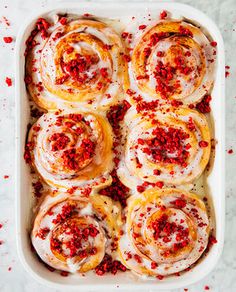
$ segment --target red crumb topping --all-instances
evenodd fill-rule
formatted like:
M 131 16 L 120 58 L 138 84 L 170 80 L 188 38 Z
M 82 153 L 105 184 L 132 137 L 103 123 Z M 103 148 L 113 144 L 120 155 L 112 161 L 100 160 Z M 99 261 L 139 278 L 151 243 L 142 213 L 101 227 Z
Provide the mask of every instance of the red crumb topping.
M 62 61 L 61 65 L 63 70 L 64 74 L 63 76 L 56 80 L 56 84 L 62 84 L 70 77 L 75 81 L 79 83 L 79 84 L 83 84 L 90 81 L 92 78 L 96 77 L 97 73 L 96 71 L 92 71 L 92 77 L 88 76 L 88 72 L 93 65 L 97 64 L 98 60 L 98 56 L 96 55 L 82 55 L 78 53 L 75 56 L 75 58 L 67 62 Z
M 61 223 L 64 220 L 70 217 L 71 217 L 74 212 L 76 208 L 76 206 L 74 205 L 68 204 L 66 204 L 62 206 L 62 210 L 60 214 L 57 215 L 55 219 L 53 219 L 52 223 L 57 224 Z
M 36 35 L 40 32 L 42 38 L 44 39 L 48 37 L 48 33 L 47 31 L 50 26 L 50 24 L 43 18 L 39 18 L 36 23 L 35 26 L 34 30 L 32 31 L 25 44 L 26 44 L 25 55 L 26 56 L 29 52 L 31 50 L 38 44 L 34 39 Z
M 152 223 L 150 227 L 151 228 L 153 229 L 153 236 L 155 240 L 157 240 L 161 239 L 164 243 L 168 243 L 172 240 L 171 238 L 174 234 L 175 236 L 175 240 L 178 242 L 173 245 L 173 252 L 175 252 L 180 249 L 185 247 L 189 242 L 189 230 L 181 225 L 179 225 L 174 222 L 168 222 L 169 217 L 168 216 L 168 215 L 164 213 L 157 219 L 153 222 Z
M 201 102 L 199 102 L 196 106 L 197 109 L 202 113 L 207 113 L 211 112 L 211 110 L 210 103 L 212 99 L 210 95 L 205 95 Z
M 113 260 L 111 256 L 107 254 L 106 254 L 103 259 L 101 263 L 95 268 L 96 274 L 100 276 L 104 275 L 106 273 L 111 273 L 114 275 L 119 271 L 124 272 L 127 270 L 125 266 L 120 262 L 116 260 Z
M 121 132 L 121 123 L 122 123 L 126 113 L 131 106 L 127 101 L 123 101 L 123 103 L 116 105 L 110 107 L 110 109 L 107 114 L 107 117 L 113 129 L 113 132 L 115 136 L 113 141 L 113 145 L 115 156 L 114 160 L 115 164 L 115 166 L 117 166 L 119 162 L 119 154 L 116 148 L 120 143 L 122 137 Z M 104 189 L 100 191 L 100 194 L 105 195 L 110 197 L 114 200 L 120 202 L 122 206 L 126 206 L 126 200 L 129 195 L 129 188 L 122 184 L 117 175 L 116 170 L 111 171 L 112 180 L 112 184 Z
M 208 142 L 206 141 L 200 141 L 199 144 L 200 147 L 203 148 L 207 147 L 208 146 Z
M 209 244 L 213 245 L 214 244 L 218 243 L 217 242 L 216 238 L 212 235 L 209 237 Z
M 156 262 L 151 262 L 151 269 L 156 269 L 158 265 Z
M 233 149 L 229 149 L 227 152 L 229 153 L 227 154 L 233 154 L 234 150 L 233 152 Z
M 35 108 L 31 107 L 30 112 L 32 118 L 38 118 L 42 116 L 43 114 L 44 113 L 37 108 Z
M 3 37 L 4 42 L 7 43 L 12 43 L 13 39 L 12 37 Z
M 153 33 L 150 37 L 150 43 L 147 45 L 150 47 L 155 46 L 160 40 L 165 38 L 168 37 L 169 37 L 169 33 L 163 32 L 159 32 L 161 33 Z
M 157 275 L 156 278 L 159 280 L 163 280 L 164 278 L 165 277 L 161 275 Z
M 62 254 L 65 247 L 69 252 L 69 256 L 72 257 L 78 256 L 81 258 L 85 258 L 91 255 L 96 255 L 97 249 L 93 247 L 91 242 L 88 238 L 95 238 L 99 234 L 99 230 L 91 224 L 84 228 L 80 228 L 73 219 L 69 222 L 67 221 L 58 227 L 58 229 L 53 236 L 50 243 L 52 249 Z M 58 231 L 59 235 L 64 234 L 69 236 L 69 240 L 64 238 L 61 240 L 58 239 Z
M 43 185 L 42 184 L 40 181 L 39 181 L 32 183 L 32 184 L 34 191 L 34 195 L 38 198 L 42 196 Z
M 70 141 L 69 137 L 66 134 L 62 133 L 55 133 L 49 138 L 49 142 L 50 141 L 54 143 L 51 143 L 51 150 L 53 151 L 57 151 L 65 149 L 68 144 Z
M 79 188 L 77 186 L 74 186 L 72 187 L 68 189 L 67 188 L 67 192 L 68 194 L 72 194 Z
M 188 28 L 181 26 L 180 25 L 179 30 L 180 34 L 186 36 L 193 37 L 193 34 Z
M 26 85 L 28 85 L 32 83 L 32 77 L 28 75 L 26 75 L 24 79 Z
M 123 55 L 123 57 L 126 62 L 130 62 L 131 61 L 131 57 L 128 55 Z
M 8 179 L 9 177 L 9 175 L 4 175 L 4 179 Z
M 142 184 L 137 186 L 137 191 L 141 193 L 145 191 L 148 186 L 156 187 L 161 188 L 163 188 L 164 184 L 164 182 L 160 181 L 159 181 L 155 183 L 150 183 L 146 181 Z
M 172 94 L 178 90 L 180 90 L 180 83 L 178 79 L 175 77 L 180 74 L 181 74 L 185 76 L 189 75 L 193 70 L 192 68 L 188 66 L 188 62 L 186 58 L 186 57 L 182 51 L 178 50 L 178 54 L 174 59 L 172 63 L 172 64 L 167 63 L 165 64 L 161 61 L 159 60 L 156 65 L 155 70 L 153 73 L 154 77 L 156 80 L 156 92 L 160 94 L 162 98 L 166 99 L 167 98 Z
M 64 167 L 68 168 L 68 169 L 76 171 L 78 170 L 84 165 L 85 161 L 89 160 L 93 157 L 95 149 L 95 143 L 89 139 L 83 139 L 78 152 L 77 152 L 75 148 L 69 149 L 64 151 L 62 155 L 62 158 Z
M 5 81 L 9 88 L 10 87 L 12 86 L 12 79 L 8 77 L 6 77 Z
M 212 47 L 216 47 L 217 46 L 217 42 L 213 41 L 210 43 Z
M 167 12 L 165 10 L 161 12 L 160 15 L 160 19 L 162 20 L 166 18 L 167 16 Z
M 204 288 L 204 290 L 210 290 L 209 286 L 206 285 Z
M 119 179 L 117 175 L 115 170 L 113 170 L 111 174 L 112 178 L 112 184 L 109 186 L 105 188 L 100 191 L 100 194 L 103 195 L 110 197 L 114 200 L 120 202 L 122 206 L 126 206 L 126 200 L 129 195 L 129 188 L 128 188 L 124 185 L 122 183 Z
M 32 159 L 31 161 L 31 151 L 32 151 L 34 147 L 34 143 L 33 142 L 29 142 L 27 143 L 26 143 L 24 155 L 25 162 L 27 163 L 31 163 Z
M 65 17 L 61 17 L 59 21 L 62 25 L 65 25 L 67 22 L 67 18 Z
M 143 30 L 148 26 L 144 25 L 140 25 L 139 28 L 139 30 Z
M 176 100 L 172 100 L 171 103 L 172 106 L 175 107 L 179 107 L 180 106 L 184 104 L 180 101 Z
M 136 108 L 136 109 L 138 113 L 141 112 L 145 112 L 145 111 L 147 112 L 154 111 L 158 108 L 159 102 L 158 100 L 154 100 L 150 102 L 143 101 L 142 98 L 141 100 L 137 100 L 138 102 Z
M 47 227 L 43 228 L 40 228 L 37 233 L 36 236 L 37 237 L 38 237 L 43 240 L 45 240 L 46 237 L 50 231 L 51 230 Z
M 184 145 L 185 140 L 189 138 L 189 134 L 186 133 L 180 129 L 177 129 L 170 127 L 167 130 L 159 127 L 158 127 L 153 130 L 152 135 L 154 135 L 154 138 L 146 140 L 143 140 L 144 144 L 142 147 L 142 151 L 148 155 L 152 157 L 155 162 L 170 163 L 177 164 L 182 166 L 186 166 L 186 161 L 189 155 L 188 149 L 190 148 L 190 144 Z
M 186 207 L 186 201 L 183 199 L 175 199 L 177 200 L 170 202 L 173 204 L 177 207 L 179 208 L 183 208 Z
M 66 277 L 69 275 L 69 272 L 65 271 L 61 271 L 60 274 L 61 276 Z
M 123 101 L 123 103 L 118 105 L 111 106 L 110 109 L 107 114 L 107 117 L 113 129 L 113 131 L 116 136 L 120 136 L 120 122 L 122 122 L 126 113 L 131 106 L 127 101 Z

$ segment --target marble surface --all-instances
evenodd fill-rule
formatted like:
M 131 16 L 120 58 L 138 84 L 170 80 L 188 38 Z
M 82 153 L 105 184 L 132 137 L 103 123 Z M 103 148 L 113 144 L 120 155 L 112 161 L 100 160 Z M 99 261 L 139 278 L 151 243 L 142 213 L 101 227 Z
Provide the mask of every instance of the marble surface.
M 40 285 L 25 272 L 18 258 L 16 251 L 14 197 L 14 176 L 15 136 L 14 132 L 15 124 L 14 69 L 14 43 L 6 45 L 3 41 L 3 36 L 11 36 L 16 37 L 19 27 L 26 16 L 39 8 L 51 3 L 62 2 L 54 0 L 0 0 L 0 94 L 0 223 L 4 225 L 0 230 L 0 292 L 19 292 L 24 291 L 28 292 L 51 291 L 57 291 Z M 236 0 L 197 0 L 199 1 L 190 0 L 178 1 L 180 2 L 190 4 L 200 9 L 209 15 L 218 25 L 222 33 L 225 42 L 226 56 L 226 64 L 230 66 L 230 75 L 226 81 L 226 142 L 227 150 L 232 149 L 236 152 L 236 89 L 235 85 L 236 75 L 235 51 L 236 41 Z M 205 285 L 209 286 L 210 291 L 221 292 L 231 292 L 236 291 L 236 247 L 235 243 L 236 237 L 236 200 L 235 196 L 236 186 L 236 181 L 234 178 L 236 171 L 236 155 L 226 153 L 226 224 L 225 245 L 223 254 L 214 271 L 204 279 L 197 284 L 187 287 L 188 291 L 195 292 L 205 291 Z M 4 81 L 7 76 L 13 78 L 13 87 L 8 87 Z M 10 22 L 10 26 L 6 25 L 3 20 L 4 15 Z M 175 292 L 184 290 L 185 289 L 174 290 Z M 4 178 L 7 174 L 10 178 Z

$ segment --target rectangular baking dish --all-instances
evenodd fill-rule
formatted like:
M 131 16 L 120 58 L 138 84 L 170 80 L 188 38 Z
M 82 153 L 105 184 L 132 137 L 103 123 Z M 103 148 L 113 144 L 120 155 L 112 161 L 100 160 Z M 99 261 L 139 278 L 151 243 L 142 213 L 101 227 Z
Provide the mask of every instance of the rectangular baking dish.
M 136 3 L 135 2 L 127 3 L 103 3 L 85 2 L 69 3 L 65 2 L 57 7 L 47 8 L 30 17 L 21 30 L 18 36 L 16 44 L 16 134 L 16 147 L 17 151 L 16 160 L 16 221 L 18 254 L 27 272 L 42 284 L 55 288 L 77 289 L 102 291 L 104 288 L 120 290 L 133 290 L 142 291 L 179 288 L 193 283 L 199 280 L 208 274 L 215 266 L 221 254 L 223 247 L 224 236 L 225 206 L 225 186 L 224 175 L 225 171 L 224 158 L 225 148 L 224 144 L 225 126 L 225 116 L 224 93 L 225 89 L 224 76 L 224 49 L 222 37 L 216 25 L 204 14 L 200 11 L 190 6 L 176 3 L 148 3 L 144 1 Z M 161 281 L 145 279 L 137 279 L 128 273 L 120 274 L 115 276 L 111 275 L 100 277 L 90 274 L 84 278 L 77 275 L 71 275 L 68 277 L 63 277 L 58 273 L 51 273 L 38 260 L 31 251 L 29 235 L 30 221 L 33 200 L 30 193 L 30 177 L 29 170 L 23 158 L 24 149 L 28 123 L 30 115 L 27 94 L 24 82 L 24 61 L 25 42 L 32 29 L 36 19 L 45 15 L 50 12 L 61 13 L 75 13 L 80 15 L 88 13 L 103 17 L 119 17 L 123 20 L 127 16 L 134 15 L 138 17 L 141 13 L 148 14 L 148 11 L 156 12 L 157 17 L 162 10 L 166 10 L 171 12 L 175 18 L 183 16 L 205 29 L 212 39 L 217 42 L 217 48 L 218 52 L 214 87 L 212 93 L 212 110 L 216 144 L 216 154 L 213 169 L 208 178 L 208 182 L 215 212 L 216 228 L 216 236 L 218 243 L 213 246 L 207 255 L 192 269 L 179 277 L 173 276 Z

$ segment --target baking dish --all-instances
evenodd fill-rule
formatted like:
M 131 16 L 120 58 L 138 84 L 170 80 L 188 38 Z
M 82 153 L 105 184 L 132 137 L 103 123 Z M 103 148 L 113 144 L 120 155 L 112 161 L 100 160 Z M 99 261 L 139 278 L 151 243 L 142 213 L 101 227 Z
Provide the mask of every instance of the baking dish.
M 80 286 L 85 291 L 95 288 L 99 291 L 106 286 L 110 289 L 123 289 L 127 290 L 136 289 L 148 290 L 177 288 L 191 284 L 199 280 L 208 274 L 214 267 L 221 254 L 223 248 L 224 232 L 224 202 L 225 198 L 224 193 L 224 133 L 225 129 L 224 124 L 224 50 L 222 37 L 216 25 L 206 16 L 198 10 L 186 5 L 175 3 L 111 3 L 106 3 L 105 8 L 103 3 L 70 3 L 64 2 L 59 6 L 45 9 L 30 18 L 23 27 L 18 36 L 16 46 L 16 129 L 17 142 L 16 169 L 16 219 L 18 252 L 21 260 L 28 273 L 41 283 L 56 288 L 71 288 L 78 289 Z M 216 141 L 216 154 L 213 168 L 208 178 L 208 184 L 215 212 L 216 230 L 216 236 L 218 243 L 212 247 L 206 256 L 193 268 L 179 277 L 169 277 L 162 281 L 158 281 L 146 279 L 138 279 L 134 276 L 127 273 L 114 276 L 110 275 L 103 277 L 99 277 L 93 274 L 89 274 L 85 277 L 81 277 L 77 275 L 71 275 L 68 277 L 62 277 L 57 273 L 50 273 L 38 260 L 31 251 L 30 246 L 29 233 L 31 212 L 33 204 L 33 200 L 30 195 L 31 187 L 29 170 L 23 159 L 23 155 L 28 122 L 30 113 L 27 94 L 24 82 L 24 60 L 25 42 L 37 18 L 42 17 L 49 13 L 75 13 L 79 15 L 87 13 L 102 17 L 119 18 L 125 22 L 126 17 L 132 15 L 138 17 L 151 11 L 158 15 L 164 9 L 171 12 L 173 18 L 178 18 L 183 17 L 206 30 L 211 39 L 217 42 L 217 46 L 218 54 L 214 87 L 212 91 L 212 111 L 214 122 L 214 133 Z

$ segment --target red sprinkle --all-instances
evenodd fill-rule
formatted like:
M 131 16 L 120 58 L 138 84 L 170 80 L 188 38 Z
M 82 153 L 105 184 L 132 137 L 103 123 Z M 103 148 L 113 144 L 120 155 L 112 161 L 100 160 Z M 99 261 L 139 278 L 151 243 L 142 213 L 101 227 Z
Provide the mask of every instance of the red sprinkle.
M 148 26 L 144 25 L 140 25 L 139 28 L 139 30 L 143 30 Z
M 120 262 L 116 260 L 113 260 L 111 256 L 107 254 L 106 253 L 102 261 L 95 269 L 96 274 L 100 276 L 102 276 L 106 273 L 111 273 L 114 275 L 119 271 L 124 272 L 127 270 L 125 266 Z
M 47 239 L 46 238 L 46 237 L 50 231 L 50 229 L 46 227 L 44 228 L 39 229 L 36 235 L 36 237 L 38 237 L 43 240 Z
M 160 19 L 162 19 L 162 20 L 166 18 L 167 17 L 167 13 L 164 9 L 160 14 Z
M 67 18 L 65 17 L 61 17 L 63 18 L 60 18 L 59 22 L 63 25 L 65 25 L 67 22 Z
M 156 278 L 160 280 L 163 280 L 164 276 L 160 275 L 157 275 Z
M 60 275 L 64 277 L 67 277 L 69 274 L 69 272 L 65 271 L 61 271 Z
M 109 186 L 103 189 L 99 192 L 102 195 L 104 195 L 112 198 L 113 200 L 118 201 L 120 202 L 122 206 L 126 206 L 126 200 L 129 195 L 129 188 L 122 184 L 117 175 L 115 170 L 113 170 L 111 174 L 112 178 L 112 184 Z
M 199 102 L 196 106 L 197 109 L 202 113 L 210 113 L 211 111 L 210 103 L 212 99 L 210 95 L 205 95 L 201 102 Z
M 12 86 L 12 79 L 8 77 L 6 77 L 5 81 L 9 88 L 10 87 Z
M 182 208 L 186 207 L 186 201 L 182 199 L 176 199 L 175 201 L 171 202 L 173 204 L 177 206 L 175 207 Z
M 214 244 L 218 243 L 217 242 L 216 238 L 212 235 L 209 237 L 209 244 L 213 245 Z
M 212 47 L 216 47 L 217 46 L 217 42 L 213 41 L 210 43 Z
M 203 148 L 207 147 L 208 146 L 208 142 L 206 141 L 200 141 L 199 144 L 200 147 Z
M 4 42 L 7 43 L 12 43 L 13 39 L 12 37 L 3 37 Z
M 43 186 L 41 182 L 39 181 L 33 183 L 32 184 L 34 191 L 34 195 L 38 198 L 40 198 L 42 196 Z
M 227 154 L 233 154 L 234 150 L 233 152 L 233 149 L 229 149 L 227 152 L 229 153 Z

